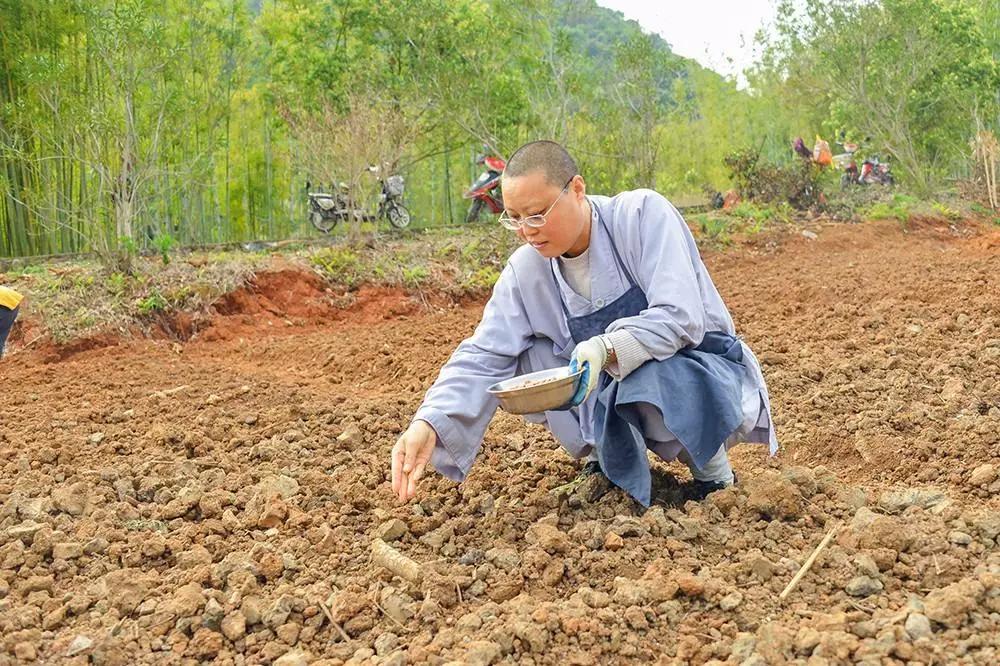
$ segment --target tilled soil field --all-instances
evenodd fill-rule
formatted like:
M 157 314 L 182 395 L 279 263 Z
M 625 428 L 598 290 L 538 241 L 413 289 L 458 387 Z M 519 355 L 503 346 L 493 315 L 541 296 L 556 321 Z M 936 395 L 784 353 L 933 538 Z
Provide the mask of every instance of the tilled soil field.
M 820 227 L 816 241 L 801 236 L 766 238 L 707 258 L 716 282 L 765 368 L 783 449 L 769 461 L 762 447 L 740 447 L 733 458 L 742 483 L 699 503 L 674 502 L 681 466 L 656 464 L 661 501 L 645 513 L 616 490 L 597 500 L 553 492 L 577 470 L 543 429 L 499 413 L 471 476 L 460 486 L 432 473 L 416 501 L 399 506 L 390 494 L 388 452 L 452 348 L 475 327 L 482 304 L 444 306 L 426 296 L 364 289 L 351 300 L 329 294 L 313 277 L 286 272 L 260 276 L 255 286 L 222 300 L 213 319 L 181 328 L 198 331 L 188 342 L 97 340 L 15 354 L 0 366 L 0 663 L 43 663 L 512 664 L 1000 664 L 1000 233 L 974 226 L 871 224 Z M 373 547 L 411 559 L 393 573 L 372 559 Z M 779 596 L 821 542 L 825 545 L 790 594 Z

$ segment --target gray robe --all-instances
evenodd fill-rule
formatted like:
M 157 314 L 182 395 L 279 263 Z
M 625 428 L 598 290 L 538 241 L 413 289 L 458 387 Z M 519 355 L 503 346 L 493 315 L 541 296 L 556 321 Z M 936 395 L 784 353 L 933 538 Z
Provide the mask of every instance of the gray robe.
M 572 315 L 589 314 L 624 294 L 629 285 L 616 266 L 607 236 L 592 227 L 590 252 L 591 270 L 591 297 L 589 301 L 572 290 L 559 273 L 553 282 L 548 260 L 527 244 L 513 253 L 503 271 L 473 335 L 461 343 L 443 367 L 413 418 L 429 422 L 439 437 L 431 461 L 435 468 L 453 480 L 463 480 L 471 467 L 499 402 L 485 391 L 492 384 L 516 375 L 567 364 L 574 347 L 559 300 L 558 287 Z M 616 320 L 606 331 L 628 330 L 655 360 L 664 360 L 683 348 L 698 345 L 707 331 L 722 331 L 735 335 L 733 322 L 699 255 L 695 241 L 679 213 L 664 197 L 650 190 L 634 190 L 613 197 L 589 196 L 592 206 L 599 208 L 627 267 L 645 294 L 650 307 L 637 315 Z M 742 342 L 746 369 L 743 394 L 746 419 L 735 440 L 767 443 L 772 454 L 778 450 L 767 390 L 758 362 L 746 344 Z M 594 424 L 595 391 L 578 408 L 526 417 L 531 421 L 544 423 L 572 457 L 589 455 L 595 441 Z M 657 432 L 653 450 L 668 460 L 680 450 L 665 440 L 670 433 Z

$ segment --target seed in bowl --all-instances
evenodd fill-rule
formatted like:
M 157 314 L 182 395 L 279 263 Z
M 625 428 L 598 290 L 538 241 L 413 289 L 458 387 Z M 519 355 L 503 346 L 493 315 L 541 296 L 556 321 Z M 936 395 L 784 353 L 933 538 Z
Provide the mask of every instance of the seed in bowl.
M 551 383 L 560 379 L 561 378 L 557 378 L 539 379 L 533 380 L 529 380 L 520 385 L 516 386 L 513 390 L 521 390 L 544 384 Z

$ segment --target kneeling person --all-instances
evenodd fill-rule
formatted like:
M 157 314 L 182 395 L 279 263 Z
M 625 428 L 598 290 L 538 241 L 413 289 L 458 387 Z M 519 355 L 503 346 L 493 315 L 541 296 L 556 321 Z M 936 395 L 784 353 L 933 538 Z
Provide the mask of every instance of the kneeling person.
M 462 481 L 469 471 L 499 402 L 486 391 L 494 383 L 518 375 L 567 365 L 586 369 L 572 409 L 526 416 L 529 421 L 545 424 L 571 457 L 588 459 L 583 473 L 598 470 L 644 505 L 651 502 L 651 480 L 647 449 L 667 460 L 680 459 L 691 468 L 690 496 L 698 498 L 735 482 L 726 450 L 741 440 L 768 444 L 772 455 L 777 449 L 766 385 L 755 356 L 735 335 L 734 324 L 699 255 L 694 239 L 679 213 L 665 198 L 651 190 L 627 191 L 612 197 L 587 195 L 585 182 L 570 155 L 558 144 L 542 140 L 521 146 L 510 158 L 502 178 L 506 209 L 500 220 L 526 244 L 511 254 L 473 335 L 460 344 L 444 367 L 392 452 L 392 488 L 402 501 L 412 498 L 428 462 L 449 478 Z

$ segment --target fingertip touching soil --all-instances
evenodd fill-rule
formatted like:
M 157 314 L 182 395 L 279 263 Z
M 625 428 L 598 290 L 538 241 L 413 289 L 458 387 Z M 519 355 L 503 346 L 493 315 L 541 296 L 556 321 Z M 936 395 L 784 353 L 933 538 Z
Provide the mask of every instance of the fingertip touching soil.
M 388 452 L 456 344 L 475 328 L 483 303 L 453 304 L 441 296 L 371 288 L 338 293 L 313 275 L 287 269 L 259 275 L 251 285 L 218 301 L 209 315 L 165 325 L 160 339 L 112 339 L 20 353 L 0 362 L 0 663 L 219 664 L 995 664 L 1000 662 L 1000 237 L 995 229 L 928 222 L 819 226 L 816 237 L 767 237 L 705 258 L 741 332 L 763 363 L 783 449 L 773 460 L 759 447 L 738 447 L 733 458 L 741 483 L 699 503 L 674 501 L 680 465 L 655 465 L 662 501 L 645 512 L 616 490 L 594 500 L 582 492 L 556 493 L 578 470 L 543 429 L 499 412 L 469 478 L 459 485 L 433 473 L 422 482 L 418 501 L 399 506 L 391 494 Z M 822 551 L 784 600 L 781 594 L 828 534 Z

